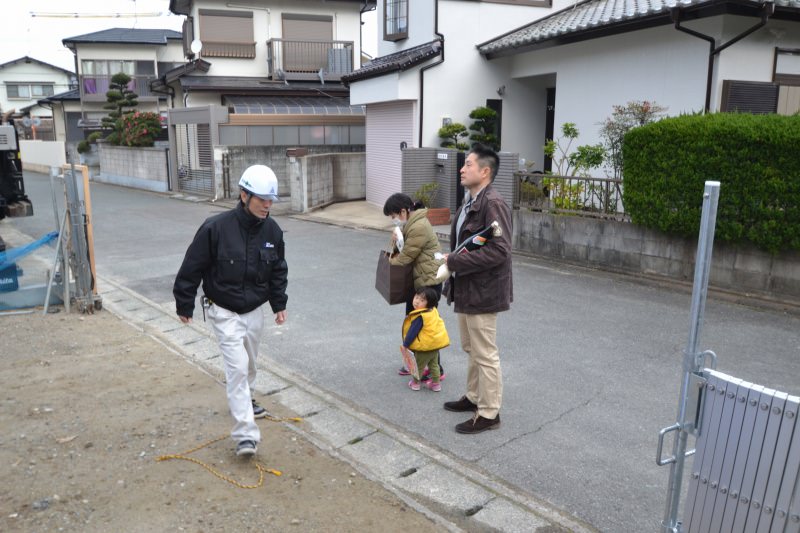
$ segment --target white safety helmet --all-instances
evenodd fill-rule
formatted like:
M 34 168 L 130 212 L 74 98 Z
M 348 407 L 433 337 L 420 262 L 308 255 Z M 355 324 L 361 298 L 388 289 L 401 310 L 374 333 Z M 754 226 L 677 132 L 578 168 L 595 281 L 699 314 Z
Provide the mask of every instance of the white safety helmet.
M 247 193 L 265 200 L 278 201 L 278 183 L 277 178 L 272 169 L 264 165 L 254 165 L 247 168 L 243 173 L 239 181 L 239 187 Z

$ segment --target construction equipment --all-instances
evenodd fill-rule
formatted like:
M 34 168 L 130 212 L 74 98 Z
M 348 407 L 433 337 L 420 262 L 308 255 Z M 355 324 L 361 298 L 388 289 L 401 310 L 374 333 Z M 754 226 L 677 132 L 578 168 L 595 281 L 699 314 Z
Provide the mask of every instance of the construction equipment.
M 20 157 L 18 135 L 13 120 L 6 120 L 6 115 L 0 128 L 0 218 L 10 217 L 33 216 L 33 210 L 32 205 L 25 192 L 21 158 Z

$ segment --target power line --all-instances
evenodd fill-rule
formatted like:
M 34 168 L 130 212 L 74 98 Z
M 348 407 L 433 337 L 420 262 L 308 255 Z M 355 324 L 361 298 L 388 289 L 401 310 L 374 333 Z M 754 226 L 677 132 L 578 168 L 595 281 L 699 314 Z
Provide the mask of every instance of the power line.
M 132 13 L 90 13 L 68 12 L 34 12 L 30 12 L 31 17 L 46 18 L 128 18 L 151 17 L 158 17 L 162 16 L 162 12 Z

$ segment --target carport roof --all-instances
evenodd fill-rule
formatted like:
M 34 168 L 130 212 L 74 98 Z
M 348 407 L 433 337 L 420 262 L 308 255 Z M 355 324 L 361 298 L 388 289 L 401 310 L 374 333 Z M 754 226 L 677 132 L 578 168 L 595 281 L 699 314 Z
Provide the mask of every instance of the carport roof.
M 765 2 L 743 0 L 585 0 L 560 11 L 516 29 L 477 46 L 480 53 L 490 59 L 546 47 L 673 23 L 673 11 L 679 10 L 682 19 L 693 19 L 724 14 L 730 14 L 759 17 Z M 771 18 L 800 20 L 800 0 L 774 0 L 775 11 Z
M 349 98 L 307 97 L 270 96 L 225 96 L 226 105 L 233 108 L 235 114 L 304 115 L 365 115 L 367 109 L 362 105 L 350 105 Z

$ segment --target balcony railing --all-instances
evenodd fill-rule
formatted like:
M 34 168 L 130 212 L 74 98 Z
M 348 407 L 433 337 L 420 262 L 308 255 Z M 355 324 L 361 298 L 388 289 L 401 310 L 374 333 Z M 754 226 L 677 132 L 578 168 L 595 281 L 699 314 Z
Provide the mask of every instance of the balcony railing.
M 106 93 L 110 87 L 111 80 L 113 76 L 103 75 L 83 75 L 80 77 L 81 87 L 81 96 L 86 101 L 106 101 Z M 158 96 L 150 91 L 149 83 L 155 79 L 155 76 L 133 76 L 127 87 L 133 91 L 140 97 L 144 98 Z
M 575 215 L 588 217 L 611 218 L 619 220 L 628 220 L 623 205 L 622 187 L 624 183 L 620 179 L 546 175 L 539 173 L 515 172 L 514 208 L 523 208 L 536 211 Z
M 268 41 L 268 64 L 269 74 L 272 79 L 291 80 L 297 81 L 304 80 L 319 80 L 320 74 L 325 81 L 339 81 L 342 75 L 352 72 L 354 61 L 353 55 L 354 47 L 352 41 L 318 41 L 274 39 Z

